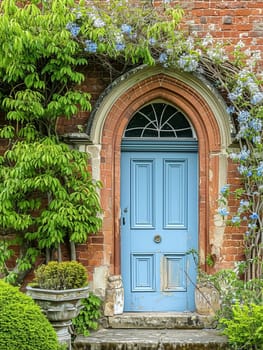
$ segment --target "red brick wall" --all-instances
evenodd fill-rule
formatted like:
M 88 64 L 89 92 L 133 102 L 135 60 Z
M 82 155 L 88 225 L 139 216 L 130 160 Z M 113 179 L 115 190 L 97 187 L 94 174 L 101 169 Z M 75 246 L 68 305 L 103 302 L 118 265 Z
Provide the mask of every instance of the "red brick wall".
M 241 1 L 237 0 L 227 1 L 220 0 L 216 1 L 205 0 L 201 1 L 174 1 L 170 1 L 174 6 L 179 5 L 184 9 L 185 13 L 183 23 L 181 27 L 189 33 L 195 32 L 200 36 L 205 36 L 208 32 L 215 38 L 229 43 L 229 51 L 231 52 L 232 45 L 242 40 L 248 49 L 254 50 L 263 51 L 263 1 Z M 94 105 L 99 95 L 107 86 L 111 80 L 108 72 L 103 70 L 101 66 L 89 64 L 86 81 L 84 85 L 84 89 L 92 94 L 92 105 Z M 61 121 L 61 132 L 77 131 L 76 125 L 83 125 L 87 122 L 88 114 L 79 113 L 79 115 L 69 121 Z M 152 1 L 155 6 L 163 6 L 164 1 Z
M 225 1 L 221 0 L 217 1 L 202 0 L 204 1 L 171 1 L 172 4 L 179 4 L 185 11 L 185 25 L 190 32 L 195 31 L 204 35 L 209 32 L 210 32 L 213 37 L 225 40 L 232 40 L 236 42 L 242 39 L 246 45 L 252 45 L 252 49 L 262 50 L 263 40 L 263 20 L 262 16 L 263 6 L 263 1 L 238 1 L 240 0 Z M 162 1 L 154 1 L 155 5 L 162 3 Z
M 231 42 L 236 44 L 239 40 L 243 41 L 245 45 L 253 50 L 258 50 L 262 51 L 263 39 L 263 19 L 262 15 L 263 7 L 263 1 L 173 1 L 174 5 L 179 4 L 185 9 L 185 18 L 182 26 L 189 32 L 197 32 L 199 36 L 204 36 L 209 32 L 214 37 L 218 39 Z M 105 210 L 105 218 L 103 231 L 100 237 L 100 245 L 90 244 L 86 255 L 89 262 L 89 269 L 92 273 L 91 261 L 97 265 L 106 263 L 111 265 L 111 273 L 119 272 L 119 257 L 118 246 L 114 240 L 118 239 L 118 233 L 115 232 L 115 238 L 113 231 L 118 231 L 118 224 L 117 220 L 114 216 L 118 207 L 114 209 L 114 199 L 112 196 L 113 179 L 112 174 L 112 164 L 114 155 L 111 149 L 115 145 L 111 142 L 116 136 L 113 130 L 111 131 L 104 129 L 104 143 L 101 154 L 101 169 L 106 185 L 102 192 L 102 204 Z M 230 227 L 226 227 L 222 244 L 220 257 L 217 257 L 215 269 L 233 267 L 233 262 L 243 260 L 243 236 L 244 228 Z M 87 77 L 85 85 L 89 91 L 93 94 L 93 104 L 96 100 L 96 97 L 110 81 L 106 73 L 101 71 L 100 67 L 96 67 Z M 209 206 L 210 213 L 210 217 L 207 222 L 201 222 L 200 231 L 207 242 L 200 242 L 207 255 L 211 249 L 208 235 L 202 233 L 207 230 L 207 224 L 211 227 L 216 210 L 218 205 L 216 200 L 218 193 L 213 193 L 213 200 L 210 204 L 206 203 L 207 197 L 200 202 L 200 208 Z M 234 164 L 229 163 L 227 183 L 238 185 L 240 181 Z M 237 206 L 236 202 L 230 201 L 230 211 L 234 212 Z M 163 5 L 162 1 L 154 1 L 155 6 Z M 202 163 L 206 162 L 205 153 L 200 161 Z M 82 117 L 81 123 L 85 122 L 85 116 Z M 229 44 L 229 50 L 231 51 L 232 44 Z M 213 181 L 217 181 L 219 177 L 215 177 Z M 104 253 L 99 255 L 99 250 Z M 109 127 L 110 121 L 105 128 Z M 218 164 L 214 167 L 218 169 Z M 85 253 L 80 254 L 83 257 Z
M 241 261 L 244 260 L 244 250 L 243 239 L 244 233 L 246 228 L 241 226 L 242 227 L 230 226 L 226 226 L 225 230 L 224 239 L 221 251 L 221 261 L 220 268 L 229 268 L 233 267 L 233 262 Z M 231 184 L 231 188 L 234 190 L 238 188 L 242 185 L 237 171 L 236 166 L 230 159 L 228 165 L 228 181 L 227 183 Z M 232 197 L 230 197 L 228 203 L 230 213 L 234 214 L 239 205 L 239 201 Z
M 182 27 L 191 32 L 195 31 L 202 37 L 209 32 L 215 38 L 226 41 L 230 40 L 235 43 L 242 39 L 246 46 L 254 50 L 263 50 L 263 1 L 205 1 L 172 1 L 173 5 L 179 4 L 185 9 L 185 17 Z M 101 193 L 101 200 L 105 214 L 103 230 L 97 235 L 89 238 L 88 245 L 79 245 L 77 249 L 79 260 L 87 266 L 91 280 L 94 267 L 106 264 L 110 266 L 110 273 L 119 273 L 119 254 L 117 241 L 119 240 L 118 205 L 114 196 L 115 194 L 119 200 L 119 170 L 118 166 L 113 174 L 113 163 L 117 161 L 120 151 L 116 143 L 116 138 L 119 139 L 127 121 L 122 119 L 122 129 L 110 120 L 106 121 L 103 136 L 103 142 L 101 156 L 101 170 L 104 187 Z M 220 260 L 217 264 L 217 269 L 224 267 L 232 267 L 234 262 L 243 258 L 242 236 L 243 229 L 226 227 L 225 231 Z M 91 104 L 94 106 L 99 96 L 111 81 L 109 74 L 96 64 L 88 64 L 84 89 L 92 94 Z M 209 228 L 212 224 L 216 208 L 216 191 L 213 192 L 213 201 L 207 204 L 208 194 L 204 195 L 208 181 L 209 173 L 199 175 L 204 177 L 204 181 L 201 185 L 201 193 L 200 210 L 210 210 L 208 221 L 202 221 L 200 225 L 200 233 L 202 237 L 201 245 L 207 255 L 210 251 Z M 61 133 L 73 132 L 78 130 L 78 125 L 86 126 L 90 113 L 80 113 L 69 121 L 61 118 L 60 123 Z M 229 162 L 228 173 L 228 183 L 238 184 L 239 180 L 234 165 Z M 201 155 L 200 164 L 206 164 L 207 160 L 205 149 Z M 134 112 L 120 103 L 119 109 L 127 108 L 127 116 Z M 163 1 L 154 1 L 155 6 L 163 6 Z M 236 203 L 230 201 L 231 211 L 235 209 Z M 218 169 L 218 164 L 214 163 L 214 169 Z M 205 133 L 200 133 L 200 137 L 205 137 Z M 112 124 L 118 129 L 117 133 Z M 147 84 L 154 84 L 150 80 Z M 214 182 L 219 178 L 215 176 Z M 114 113 L 110 115 L 112 119 Z M 210 209 L 205 209 L 208 205 Z

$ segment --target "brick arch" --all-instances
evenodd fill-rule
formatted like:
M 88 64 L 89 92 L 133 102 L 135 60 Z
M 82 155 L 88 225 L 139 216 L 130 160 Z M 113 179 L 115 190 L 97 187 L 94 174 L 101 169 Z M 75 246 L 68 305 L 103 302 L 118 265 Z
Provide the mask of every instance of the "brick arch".
M 162 73 L 160 73 L 135 83 L 115 99 L 107 113 L 103 125 L 101 137 L 101 179 L 104 185 L 101 194 L 102 203 L 105 213 L 103 232 L 105 245 L 104 254 L 104 263 L 110 265 L 110 273 L 120 274 L 120 225 L 119 221 L 120 209 L 120 147 L 123 134 L 128 123 L 136 111 L 146 104 L 160 99 L 177 107 L 185 113 L 195 130 L 199 143 L 199 251 L 203 261 L 208 252 L 210 244 L 210 233 L 213 229 L 213 220 L 219 183 L 219 155 L 222 151 L 222 131 L 210 105 L 204 97 L 196 90 L 183 81 Z

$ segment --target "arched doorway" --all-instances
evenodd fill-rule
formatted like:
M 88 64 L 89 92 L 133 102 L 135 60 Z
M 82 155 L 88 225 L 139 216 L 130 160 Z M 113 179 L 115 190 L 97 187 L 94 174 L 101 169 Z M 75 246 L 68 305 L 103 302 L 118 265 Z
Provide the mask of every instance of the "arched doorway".
M 198 144 L 194 130 L 183 113 L 172 105 L 162 102 L 152 102 L 139 109 L 134 115 L 126 127 L 122 141 L 121 150 L 121 270 L 125 293 L 125 311 L 191 311 L 195 310 L 194 297 L 194 285 L 196 281 L 196 267 L 192 258 L 187 252 L 198 249 Z
M 103 243 L 101 253 L 101 258 L 97 265 L 103 269 L 103 274 L 120 274 L 122 269 L 121 262 L 121 230 L 122 220 L 120 203 L 121 199 L 121 164 L 122 142 L 125 131 L 134 114 L 143 107 L 155 102 L 161 102 L 176 108 L 182 112 L 194 130 L 194 136 L 198 141 L 198 221 L 198 249 L 201 265 L 205 265 L 205 257 L 211 252 L 219 256 L 224 234 L 224 228 L 216 219 L 218 193 L 222 185 L 226 183 L 227 169 L 227 156 L 226 149 L 231 142 L 231 127 L 223 100 L 215 90 L 204 81 L 192 75 L 165 69 L 161 67 L 145 68 L 140 68 L 121 77 L 110 86 L 101 97 L 89 121 L 87 131 L 93 144 L 86 148 L 92 155 L 93 171 L 103 183 L 101 191 L 101 201 L 104 212 L 103 231 Z M 93 276 L 98 280 L 102 273 L 100 269 L 96 269 Z M 99 250 L 96 246 L 96 255 Z M 186 142 L 183 149 L 186 150 Z

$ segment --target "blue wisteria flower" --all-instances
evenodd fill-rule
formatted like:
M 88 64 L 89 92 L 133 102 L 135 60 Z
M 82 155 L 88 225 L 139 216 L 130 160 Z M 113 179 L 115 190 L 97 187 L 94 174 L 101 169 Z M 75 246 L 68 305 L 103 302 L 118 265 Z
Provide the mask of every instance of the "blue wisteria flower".
M 260 132 L 262 129 L 262 121 L 259 119 L 252 119 L 249 123 L 249 127 L 258 132 Z
M 99 28 L 101 28 L 105 26 L 105 22 L 100 18 L 95 18 L 93 23 L 94 27 Z
M 258 92 L 254 94 L 251 98 L 251 104 L 255 105 L 260 104 L 263 102 L 263 94 L 262 92 Z
M 216 47 L 210 48 L 207 50 L 207 54 L 210 59 L 214 61 L 222 62 L 227 60 L 228 58 L 227 54 L 226 53 L 224 48 L 219 46 L 220 47 Z
M 260 162 L 260 164 L 257 169 L 257 176 L 262 176 L 263 174 L 263 162 Z
M 81 12 L 79 7 L 74 9 L 75 13 L 76 19 L 80 19 L 82 16 L 82 12 Z
M 159 57 L 159 62 L 162 63 L 166 63 L 168 59 L 168 57 L 166 53 L 161 53 Z
M 75 23 L 71 22 L 66 25 L 66 29 L 70 31 L 71 35 L 75 37 L 79 34 L 80 30 L 80 26 L 79 26 Z
M 254 77 L 252 76 L 251 75 L 251 71 L 246 69 L 242 69 L 238 74 L 237 82 L 238 86 L 239 86 L 243 88 L 247 88 L 252 95 L 260 91 L 257 83 L 256 82 Z
M 234 152 L 232 152 L 229 154 L 229 158 L 234 161 L 240 160 L 239 159 L 239 154 Z
M 262 140 L 261 136 L 253 136 L 252 141 L 254 144 L 260 144 Z
M 85 42 L 85 46 L 84 50 L 87 52 L 92 53 L 96 53 L 97 51 L 97 44 L 91 40 L 86 40 Z
M 239 123 L 247 123 L 250 117 L 250 113 L 249 112 L 245 110 L 241 110 L 238 115 L 238 119 Z
M 224 217 L 225 216 L 229 215 L 229 213 L 227 209 L 225 208 L 219 208 L 218 211 L 219 214 Z
M 155 38 L 150 38 L 149 41 L 150 46 L 151 45 L 155 45 L 156 43 L 157 42 Z
M 242 175 L 247 173 L 248 169 L 246 166 L 242 165 L 241 164 L 238 168 L 239 173 Z
M 235 113 L 235 107 L 232 105 L 231 105 L 227 107 L 226 110 L 228 114 L 232 114 Z
M 242 160 L 247 160 L 250 156 L 250 150 L 248 150 L 244 148 L 243 148 L 240 153 L 239 155 L 239 159 Z
M 180 56 L 179 60 L 178 61 L 178 66 L 182 69 L 187 72 L 192 72 L 196 70 L 198 66 L 198 61 L 197 61 L 195 56 L 191 55 L 185 55 L 187 54 Z
M 231 101 L 235 101 L 239 98 L 242 97 L 242 89 L 241 87 L 237 87 L 234 91 L 229 93 L 228 96 L 229 100 Z
M 125 49 L 125 44 L 121 42 L 119 42 L 115 44 L 115 47 L 117 51 L 121 51 Z
M 251 77 L 249 77 L 246 82 L 246 87 L 247 87 L 249 91 L 252 95 L 260 91 L 259 90 L 259 89 L 257 84 L 253 78 Z
M 209 32 L 202 40 L 202 44 L 203 46 L 207 46 L 213 44 L 214 40 L 211 34 Z
M 126 34 L 130 34 L 132 31 L 132 27 L 130 25 L 126 24 L 122 24 L 121 27 L 121 31 Z
M 231 220 L 232 223 L 235 224 L 239 224 L 241 220 L 239 216 L 233 216 Z
M 250 131 L 249 127 L 247 123 L 242 123 L 244 124 L 240 124 L 240 128 L 238 133 L 237 135 L 237 139 L 240 139 L 245 137 L 249 135 Z
M 229 187 L 229 184 L 227 184 L 225 185 L 220 189 L 220 193 L 223 194 L 224 194 L 228 193 L 230 185 Z
M 251 220 L 257 220 L 259 217 L 257 213 L 254 212 L 249 216 Z
M 255 223 L 250 223 L 249 225 L 248 223 L 248 228 L 251 230 L 253 230 L 257 228 L 257 224 Z
M 242 199 L 241 198 L 240 205 L 241 207 L 245 207 L 245 208 L 249 207 L 250 204 L 249 201 Z
M 238 168 L 238 170 L 240 174 L 245 176 L 250 177 L 252 176 L 252 170 L 245 166 L 241 164 Z

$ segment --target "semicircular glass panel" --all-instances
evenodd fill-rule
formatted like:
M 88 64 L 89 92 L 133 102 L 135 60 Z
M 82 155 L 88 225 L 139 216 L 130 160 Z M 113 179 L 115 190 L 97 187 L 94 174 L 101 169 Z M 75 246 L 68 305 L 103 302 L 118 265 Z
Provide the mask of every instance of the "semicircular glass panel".
M 135 113 L 133 117 L 128 124 L 124 134 L 124 138 L 194 138 L 194 134 L 193 129 L 187 119 L 181 111 L 172 106 L 168 104 L 162 103 L 152 103 L 145 106 Z

